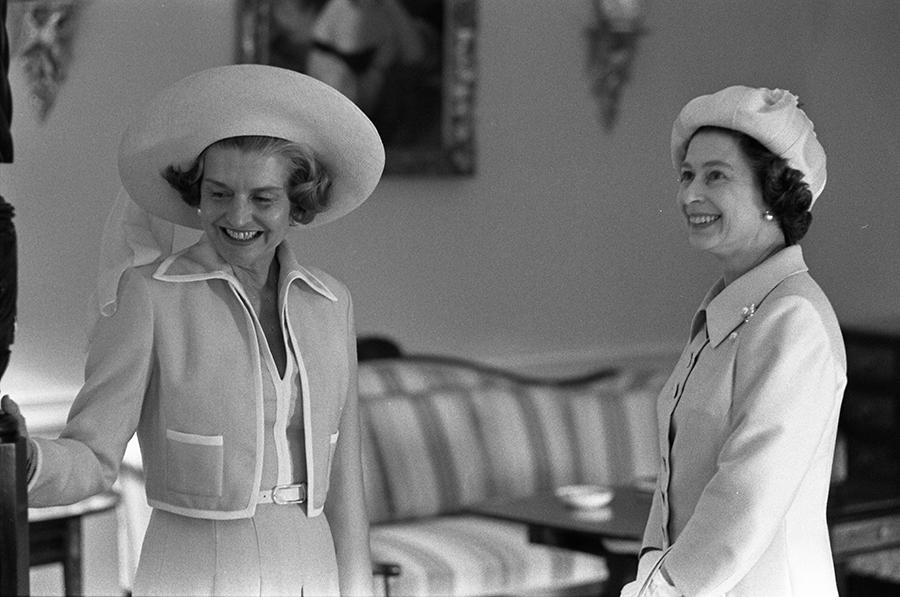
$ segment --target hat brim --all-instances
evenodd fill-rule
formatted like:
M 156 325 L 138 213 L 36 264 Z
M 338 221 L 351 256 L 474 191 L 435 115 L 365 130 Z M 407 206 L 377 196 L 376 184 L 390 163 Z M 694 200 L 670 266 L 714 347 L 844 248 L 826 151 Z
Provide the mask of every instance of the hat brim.
M 185 169 L 211 144 L 228 137 L 251 135 L 276 137 L 303 144 L 311 148 L 332 178 L 328 208 L 306 226 L 318 226 L 335 220 L 353 211 L 371 195 L 381 177 L 385 157 L 383 145 L 377 130 L 368 118 L 353 102 L 325 83 L 298 72 L 266 65 L 242 64 L 208 69 L 182 79 L 158 95 L 141 111 L 124 132 L 118 151 L 118 167 L 122 184 L 133 200 L 148 212 L 177 224 L 193 228 L 202 227 L 196 209 L 188 205 L 161 174 L 170 164 Z

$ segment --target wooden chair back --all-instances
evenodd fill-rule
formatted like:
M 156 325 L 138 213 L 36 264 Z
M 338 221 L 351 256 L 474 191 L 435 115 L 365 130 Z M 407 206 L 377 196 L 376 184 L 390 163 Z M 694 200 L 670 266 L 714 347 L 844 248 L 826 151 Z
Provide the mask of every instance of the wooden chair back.
M 11 595 L 26 596 L 30 593 L 29 580 L 29 545 L 26 470 L 26 448 L 25 439 L 19 434 L 18 423 L 12 416 L 0 415 L 0 595 Z

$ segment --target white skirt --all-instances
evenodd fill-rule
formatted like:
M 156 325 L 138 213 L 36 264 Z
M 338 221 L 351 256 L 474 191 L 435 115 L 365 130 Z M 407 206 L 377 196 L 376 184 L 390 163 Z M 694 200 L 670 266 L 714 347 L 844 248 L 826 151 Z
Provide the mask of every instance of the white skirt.
M 144 540 L 134 585 L 133 595 L 222 596 L 226 595 L 261 596 L 339 595 L 338 572 L 332 535 L 324 514 L 308 519 L 300 506 L 260 504 L 253 518 L 218 521 L 181 516 L 157 509 L 153 510 Z

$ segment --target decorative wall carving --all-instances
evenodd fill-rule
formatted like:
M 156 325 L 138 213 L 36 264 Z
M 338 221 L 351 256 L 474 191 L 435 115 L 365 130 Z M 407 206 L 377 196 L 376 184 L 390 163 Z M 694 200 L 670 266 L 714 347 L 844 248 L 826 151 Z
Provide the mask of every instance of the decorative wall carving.
M 639 38 L 647 32 L 643 27 L 644 9 L 642 0 L 591 0 L 595 21 L 587 30 L 588 44 L 587 66 L 593 92 L 599 103 L 601 118 L 607 131 L 612 129 L 618 116 L 619 104 L 625 83 L 629 80 L 632 63 L 637 50 Z
M 57 95 L 67 75 L 72 56 L 72 46 L 81 2 L 77 0 L 37 0 L 17 3 L 18 19 L 10 21 L 10 26 L 19 28 L 14 55 L 21 60 L 29 87 L 30 102 L 38 120 L 44 123 L 55 103 Z

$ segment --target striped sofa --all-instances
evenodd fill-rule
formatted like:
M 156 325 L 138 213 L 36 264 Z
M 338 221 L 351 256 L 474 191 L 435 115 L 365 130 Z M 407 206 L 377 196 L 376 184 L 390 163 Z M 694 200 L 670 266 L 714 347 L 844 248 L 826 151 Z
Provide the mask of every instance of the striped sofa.
M 607 575 L 603 558 L 529 543 L 524 525 L 467 514 L 466 507 L 489 498 L 522 496 L 570 483 L 624 484 L 638 477 L 655 474 L 658 456 L 654 402 L 667 372 L 652 370 L 611 370 L 575 379 L 550 381 L 526 378 L 461 360 L 422 356 L 408 356 L 360 362 L 359 385 L 363 434 L 364 472 L 371 523 L 371 543 L 374 560 L 397 563 L 402 573 L 390 581 L 391 596 L 537 594 L 572 593 L 583 587 L 595 593 Z

